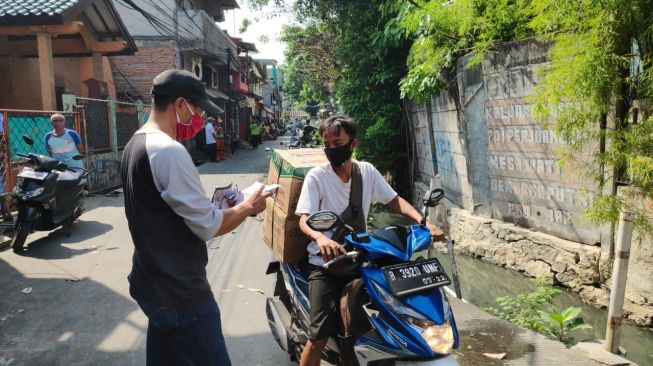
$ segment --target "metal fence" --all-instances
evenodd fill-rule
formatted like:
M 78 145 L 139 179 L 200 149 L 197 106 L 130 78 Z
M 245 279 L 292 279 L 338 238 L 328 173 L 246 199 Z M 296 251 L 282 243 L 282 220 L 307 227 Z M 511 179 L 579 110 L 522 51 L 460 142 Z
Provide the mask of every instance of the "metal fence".
M 122 150 L 131 137 L 139 128 L 139 115 L 137 105 L 129 103 L 116 102 L 116 127 L 118 148 Z
M 117 177 L 119 173 L 116 168 L 120 153 L 133 134 L 146 119 L 150 111 L 150 106 L 104 100 L 84 98 L 76 98 L 76 106 L 72 112 L 41 111 L 9 110 L 0 110 L 0 193 L 12 190 L 15 184 L 17 172 L 24 163 L 17 156 L 17 152 L 47 154 L 44 143 L 44 135 L 53 129 L 49 117 L 54 113 L 62 113 L 66 118 L 66 127 L 78 131 L 82 138 L 87 158 L 85 164 L 90 176 L 89 182 L 96 182 L 95 187 L 88 187 L 93 191 L 109 188 L 104 186 L 113 182 L 106 177 Z M 23 136 L 28 136 L 35 142 L 31 147 L 24 141 Z M 104 169 L 95 169 L 100 165 L 105 167 L 111 166 L 114 171 L 109 172 Z
M 85 145 L 88 153 L 98 153 L 111 151 L 112 147 L 111 140 L 111 126 L 109 106 L 109 102 L 105 100 L 82 98 L 77 97 L 77 108 L 82 114 L 82 118 L 84 122 L 84 127 L 81 133 L 84 138 Z
M 52 130 L 52 126 L 50 120 L 50 116 L 54 113 L 62 113 L 66 118 L 66 127 L 73 129 L 78 130 L 80 126 L 80 120 L 77 113 L 71 113 L 48 111 L 6 110 L 0 110 L 0 188 L 2 192 L 10 191 L 14 187 L 17 170 L 21 164 L 20 159 L 16 156 L 18 152 L 26 153 L 47 154 L 44 143 L 44 138 L 46 133 Z M 25 142 L 23 135 L 30 138 L 35 142 L 31 146 Z

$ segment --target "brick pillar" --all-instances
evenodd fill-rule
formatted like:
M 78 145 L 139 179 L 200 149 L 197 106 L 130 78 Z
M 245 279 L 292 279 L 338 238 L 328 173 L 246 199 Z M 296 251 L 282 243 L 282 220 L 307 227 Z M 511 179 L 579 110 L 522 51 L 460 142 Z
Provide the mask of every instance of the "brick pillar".
M 43 110 L 52 111 L 56 109 L 56 101 L 55 88 L 54 71 L 51 34 L 45 33 L 37 33 L 37 42 L 39 58 L 39 70 L 41 87 L 42 105 Z
M 103 65 L 103 57 L 101 52 L 93 52 L 92 55 L 92 66 L 93 78 L 94 78 L 101 81 L 106 81 L 104 80 Z

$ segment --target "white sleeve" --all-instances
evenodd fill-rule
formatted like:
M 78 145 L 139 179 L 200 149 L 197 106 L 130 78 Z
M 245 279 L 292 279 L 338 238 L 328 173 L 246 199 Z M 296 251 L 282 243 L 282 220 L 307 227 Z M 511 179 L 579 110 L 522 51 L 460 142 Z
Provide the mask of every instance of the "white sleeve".
M 312 214 L 319 211 L 320 207 L 320 196 L 319 187 L 315 175 L 309 171 L 304 180 L 301 191 L 298 201 L 297 206 L 295 213 L 297 215 L 308 214 Z
M 373 200 L 380 202 L 384 204 L 387 204 L 395 198 L 397 194 L 391 186 L 387 182 L 376 168 L 371 165 L 373 181 L 374 182 L 372 196 Z
M 173 210 L 177 214 L 182 217 L 193 233 L 206 242 L 215 236 L 222 223 L 223 217 L 222 211 L 214 206 L 206 194 L 200 180 L 199 174 L 189 154 L 181 144 L 174 142 L 161 142 L 157 135 L 151 144 L 146 145 L 154 182 L 163 199 Z M 159 147 L 160 143 L 165 145 Z

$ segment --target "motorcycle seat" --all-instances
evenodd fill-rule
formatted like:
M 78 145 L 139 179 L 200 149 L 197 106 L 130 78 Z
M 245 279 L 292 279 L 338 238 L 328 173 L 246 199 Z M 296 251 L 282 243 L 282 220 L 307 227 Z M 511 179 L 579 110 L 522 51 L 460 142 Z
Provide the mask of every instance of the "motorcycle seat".
M 74 171 L 68 170 L 66 171 L 57 171 L 58 176 L 56 182 L 57 180 L 57 189 L 62 191 L 66 191 L 75 189 L 75 188 L 79 187 L 81 181 L 83 177 L 83 171 Z
M 392 245 L 396 248 L 403 252 L 407 251 L 406 250 L 406 241 L 408 234 L 408 229 L 404 227 L 400 226 L 386 226 L 378 229 L 371 235 L 376 238 L 384 241 Z
M 75 170 L 67 170 L 65 171 L 57 171 L 58 176 L 57 178 L 57 182 L 61 181 L 72 182 L 78 182 L 82 179 L 83 171 Z

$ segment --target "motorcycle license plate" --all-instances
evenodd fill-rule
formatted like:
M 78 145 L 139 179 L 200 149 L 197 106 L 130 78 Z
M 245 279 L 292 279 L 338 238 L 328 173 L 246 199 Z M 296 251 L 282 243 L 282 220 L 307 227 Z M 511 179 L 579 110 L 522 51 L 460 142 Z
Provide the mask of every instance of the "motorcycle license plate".
M 438 260 L 434 258 L 418 262 L 412 262 L 383 267 L 382 269 L 389 284 L 392 292 L 395 296 L 400 296 L 423 291 L 451 284 L 451 281 Z
M 41 172 L 35 171 L 31 169 L 24 169 L 18 174 L 18 178 L 19 177 L 34 179 L 39 180 L 43 180 L 47 177 L 48 173 L 46 172 Z

